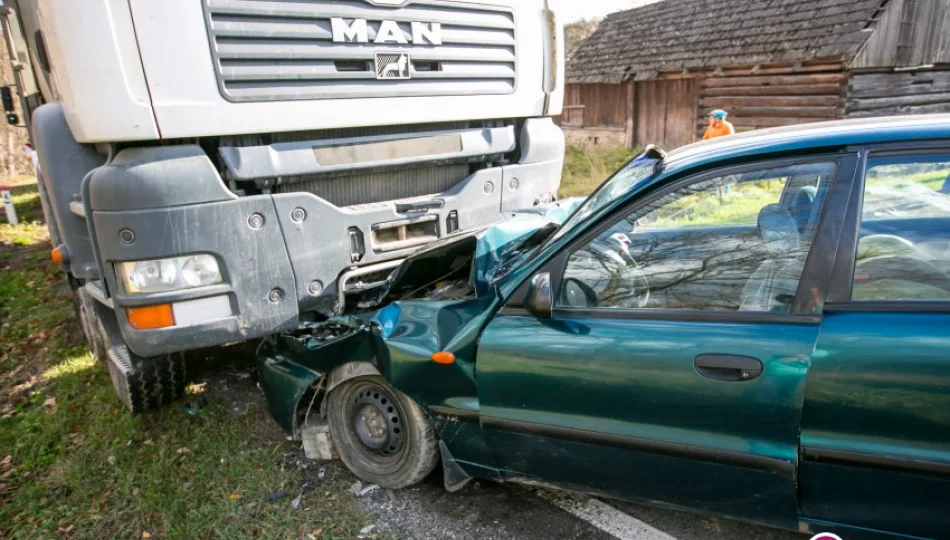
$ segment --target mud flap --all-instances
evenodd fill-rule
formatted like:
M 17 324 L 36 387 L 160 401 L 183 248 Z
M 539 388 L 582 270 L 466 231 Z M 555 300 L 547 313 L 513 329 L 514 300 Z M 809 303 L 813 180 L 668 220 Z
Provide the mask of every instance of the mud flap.
M 439 445 L 442 463 L 444 488 L 449 492 L 455 492 L 464 488 L 472 478 L 459 466 L 443 441 L 439 440 Z

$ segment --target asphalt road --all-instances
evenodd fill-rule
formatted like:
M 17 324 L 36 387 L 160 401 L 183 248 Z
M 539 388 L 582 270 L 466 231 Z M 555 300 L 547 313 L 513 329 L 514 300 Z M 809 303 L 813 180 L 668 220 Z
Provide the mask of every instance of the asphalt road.
M 394 491 L 379 489 L 359 498 L 361 504 L 379 516 L 378 527 L 379 532 L 392 532 L 400 537 L 418 540 L 442 539 L 465 540 L 547 540 L 556 539 L 625 540 L 800 540 L 809 538 L 795 533 L 683 512 L 663 510 L 625 502 L 602 500 L 561 492 L 488 482 L 473 482 L 458 493 L 448 493 L 442 488 L 439 475 L 434 473 L 424 484 L 406 490 Z

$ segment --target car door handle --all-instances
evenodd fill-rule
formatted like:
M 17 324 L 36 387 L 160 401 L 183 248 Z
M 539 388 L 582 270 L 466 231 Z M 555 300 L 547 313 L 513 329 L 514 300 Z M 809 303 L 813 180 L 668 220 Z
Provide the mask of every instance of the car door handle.
M 704 354 L 696 357 L 694 361 L 694 367 L 699 374 L 705 377 L 716 380 L 741 382 L 753 380 L 759 377 L 763 371 L 763 366 L 760 360 L 750 357 L 733 355 L 711 354 Z

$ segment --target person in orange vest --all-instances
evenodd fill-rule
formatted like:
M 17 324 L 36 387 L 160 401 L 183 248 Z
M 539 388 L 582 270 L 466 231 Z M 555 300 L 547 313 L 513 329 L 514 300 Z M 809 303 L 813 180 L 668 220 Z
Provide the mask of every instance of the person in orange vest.
M 735 134 L 735 130 L 732 124 L 726 120 L 728 113 L 721 109 L 710 111 L 708 126 L 703 136 L 703 140 Z

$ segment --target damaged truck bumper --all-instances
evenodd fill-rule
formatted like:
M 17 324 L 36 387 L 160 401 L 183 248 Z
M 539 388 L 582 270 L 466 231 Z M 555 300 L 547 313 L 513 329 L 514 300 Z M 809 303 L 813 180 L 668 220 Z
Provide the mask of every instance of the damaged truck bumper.
M 456 134 L 465 145 L 455 154 L 439 157 L 440 162 L 458 163 L 464 174 L 425 196 L 364 204 L 333 202 L 306 190 L 315 182 L 335 182 L 332 177 L 297 182 L 297 176 L 339 173 L 313 159 L 333 141 L 307 141 L 259 146 L 220 147 L 224 170 L 220 171 L 200 145 L 126 148 L 88 174 L 82 185 L 82 201 L 72 201 L 69 210 L 87 222 L 97 279 L 90 280 L 90 295 L 114 311 L 123 342 L 137 356 L 150 357 L 294 331 L 302 322 L 341 313 L 349 297 L 380 285 L 398 264 L 420 247 L 451 234 L 484 227 L 498 221 L 511 211 L 550 199 L 556 192 L 562 159 L 563 135 L 548 119 L 532 119 L 516 130 L 514 126 L 469 130 Z M 127 262 L 155 261 L 191 255 L 213 256 L 223 277 L 214 284 L 141 293 L 127 290 L 118 275 L 118 266 Z M 157 328 L 143 328 L 130 321 L 126 310 L 157 305 L 170 306 L 175 315 L 173 324 Z M 519 162 L 476 170 L 467 165 L 479 156 L 509 153 L 518 141 L 527 149 Z M 424 134 L 362 142 L 408 146 Z M 368 173 L 393 167 L 393 163 L 359 163 Z M 416 165 L 434 157 L 417 155 L 405 163 Z M 243 186 L 257 193 L 244 196 Z

